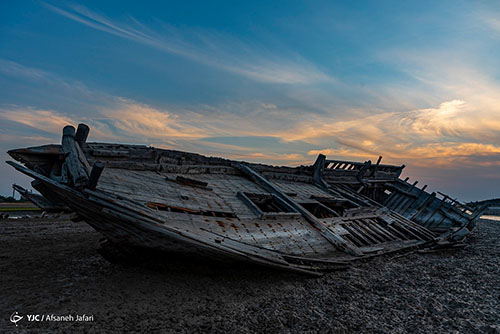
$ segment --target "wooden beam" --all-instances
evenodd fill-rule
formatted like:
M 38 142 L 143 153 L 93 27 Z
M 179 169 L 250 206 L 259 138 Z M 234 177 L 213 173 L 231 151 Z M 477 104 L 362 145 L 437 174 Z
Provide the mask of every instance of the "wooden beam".
M 323 180 L 324 167 L 325 169 L 326 156 L 322 154 L 319 154 L 313 166 L 313 183 L 323 189 L 328 189 L 328 185 L 324 179 Z

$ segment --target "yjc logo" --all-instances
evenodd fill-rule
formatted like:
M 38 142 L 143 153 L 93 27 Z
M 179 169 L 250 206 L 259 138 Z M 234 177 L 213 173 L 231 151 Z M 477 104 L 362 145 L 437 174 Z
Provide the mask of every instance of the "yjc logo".
M 11 315 L 10 320 L 12 322 L 17 326 L 17 322 L 21 320 L 22 318 L 23 320 L 23 316 L 19 316 L 17 311 L 15 312 Z

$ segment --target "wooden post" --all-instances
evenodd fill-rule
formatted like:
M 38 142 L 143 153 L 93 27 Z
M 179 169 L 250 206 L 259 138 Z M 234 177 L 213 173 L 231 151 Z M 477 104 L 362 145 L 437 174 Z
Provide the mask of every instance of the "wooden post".
M 356 177 L 360 184 L 364 185 L 365 183 L 363 179 L 364 175 L 371 165 L 371 161 L 369 160 L 365 162 L 359 171 Z
M 90 129 L 86 124 L 80 123 L 82 124 L 79 124 L 75 135 L 75 139 L 76 141 L 83 150 L 84 146 L 84 145 L 88 136 Z
M 374 176 L 379 166 L 382 159 L 382 156 L 379 156 L 377 161 L 370 174 L 370 176 Z
M 320 187 L 321 188 L 326 189 L 328 188 L 328 184 L 324 181 L 323 176 L 323 174 L 325 166 L 326 156 L 322 154 L 319 154 L 313 166 L 313 183 Z
M 396 175 L 395 179 L 399 178 L 399 176 L 400 176 L 402 172 L 405 167 L 404 163 L 403 165 L 401 165 L 398 169 L 398 173 Z
M 88 182 L 88 188 L 94 191 L 96 187 L 99 179 L 104 169 L 104 165 L 102 162 L 98 161 L 97 162 L 96 161 L 92 167 L 92 168 Z
M 89 169 L 87 160 L 80 147 L 75 140 L 75 128 L 72 126 L 66 126 L 63 130 L 62 145 L 62 149 L 66 156 L 64 164 L 65 165 L 70 178 L 74 186 L 78 188 L 87 185 Z

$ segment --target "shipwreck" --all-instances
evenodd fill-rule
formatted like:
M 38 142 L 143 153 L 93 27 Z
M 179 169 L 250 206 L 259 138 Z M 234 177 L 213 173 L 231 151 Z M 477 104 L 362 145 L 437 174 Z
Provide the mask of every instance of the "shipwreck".
M 375 163 L 331 160 L 320 154 L 313 165 L 295 167 L 275 166 L 237 161 L 191 153 L 143 146 L 87 142 L 89 127 L 81 123 L 76 131 L 72 125 L 64 127 L 61 145 L 48 145 L 10 150 L 9 155 L 20 163 L 6 162 L 19 171 L 33 178 L 32 187 L 42 195 L 36 198 L 35 204 L 68 209 L 104 236 L 109 243 L 124 247 L 138 247 L 196 256 L 240 260 L 311 274 L 344 266 L 349 262 L 388 253 L 447 246 L 461 242 L 472 229 L 486 207 L 479 205 L 472 208 L 443 194 L 430 193 L 400 178 L 404 166 L 382 165 L 380 159 Z

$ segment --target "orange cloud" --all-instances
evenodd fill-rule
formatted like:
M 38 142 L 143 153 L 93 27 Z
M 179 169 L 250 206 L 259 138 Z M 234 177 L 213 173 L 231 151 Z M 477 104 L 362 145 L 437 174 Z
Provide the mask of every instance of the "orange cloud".
M 312 163 L 311 159 L 307 159 L 301 154 L 285 154 L 271 153 L 255 152 L 248 153 L 232 154 L 226 155 L 227 158 L 237 160 L 243 160 L 253 162 L 271 162 L 275 164 L 300 165 L 307 165 Z
M 361 151 L 343 148 L 339 149 L 329 149 L 311 150 L 307 152 L 308 155 L 315 156 L 322 154 L 330 157 L 333 159 L 351 159 L 362 160 L 367 158 L 367 154 L 366 153 Z
M 161 111 L 146 105 L 140 104 L 124 99 L 119 99 L 119 103 L 111 109 L 105 109 L 101 110 L 101 114 L 111 121 L 111 123 L 125 134 L 140 138 L 154 138 L 158 139 L 165 138 L 201 138 L 211 134 L 197 125 L 195 120 L 192 121 L 196 124 L 192 126 L 189 121 L 167 111 Z
M 436 140 L 446 137 L 463 137 L 467 136 L 480 139 L 483 135 L 500 134 L 500 122 L 494 118 L 495 113 L 500 111 L 500 106 L 495 110 L 478 111 L 467 105 L 466 101 L 456 100 L 441 103 L 438 108 L 421 109 L 412 111 L 381 113 L 346 121 L 333 121 L 327 117 L 313 118 L 305 124 L 297 124 L 295 128 L 289 131 L 274 134 L 287 140 L 304 140 L 314 142 L 314 139 L 327 137 L 332 138 L 341 138 L 346 139 L 355 137 L 357 142 L 363 141 L 367 143 L 386 142 L 392 138 L 397 138 L 399 142 L 429 141 Z
M 5 109 L 1 110 L 1 115 L 0 117 L 8 120 L 22 124 L 48 132 L 60 133 L 65 125 L 71 124 L 74 122 L 68 117 L 53 111 L 47 110 L 39 110 L 31 108 L 14 108 L 7 110 Z
M 463 100 L 453 100 L 441 103 L 438 107 L 402 112 L 381 113 L 344 121 L 332 121 L 329 115 L 304 118 L 301 114 L 297 120 L 291 120 L 293 112 L 280 110 L 278 106 L 267 104 L 256 105 L 246 113 L 231 113 L 227 111 L 212 111 L 206 114 L 185 111 L 177 113 L 159 109 L 119 97 L 113 106 L 99 110 L 101 117 L 86 120 L 92 127 L 91 140 L 138 141 L 182 149 L 176 142 L 180 140 L 199 151 L 196 145 L 202 145 L 201 154 L 222 154 L 230 158 L 295 164 L 312 163 L 306 156 L 322 153 L 332 158 L 358 160 L 375 159 L 381 153 L 387 162 L 397 164 L 410 163 L 416 166 L 426 166 L 431 165 L 444 167 L 459 163 L 482 166 L 498 164 L 500 149 L 496 140 L 500 138 L 500 122 L 493 116 L 497 110 L 479 111 Z M 199 143 L 199 138 L 220 136 L 272 136 L 292 143 L 298 140 L 320 148 L 288 154 L 284 154 L 257 147 L 242 147 L 237 145 L 205 142 Z M 52 133 L 60 133 L 62 127 L 68 124 L 77 124 L 75 120 L 53 111 L 28 108 L 20 109 L 2 110 L 0 117 Z

